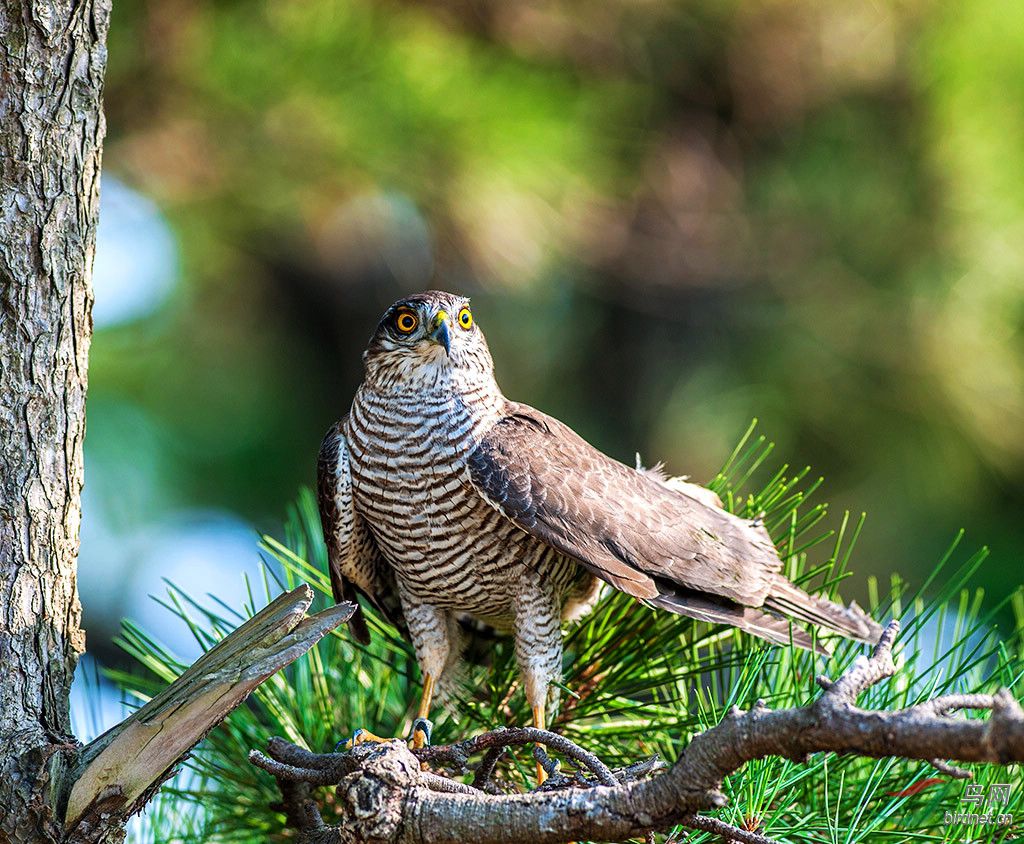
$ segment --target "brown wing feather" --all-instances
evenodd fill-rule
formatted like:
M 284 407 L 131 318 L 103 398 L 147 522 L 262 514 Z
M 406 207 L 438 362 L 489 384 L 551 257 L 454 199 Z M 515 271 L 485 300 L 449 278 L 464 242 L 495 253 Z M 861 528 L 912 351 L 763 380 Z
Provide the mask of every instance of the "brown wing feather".
M 796 618 L 839 633 L 847 637 L 873 644 L 877 642 L 882 632 L 882 626 L 867 614 L 855 601 L 847 607 L 837 604 L 824 598 L 809 594 L 779 575 L 775 580 L 764 604 L 765 608 L 773 612 Z
M 781 577 L 781 560 L 764 526 L 744 520 L 669 484 L 654 473 L 633 469 L 602 454 L 562 423 L 528 406 L 509 402 L 506 414 L 488 433 L 469 459 L 470 479 L 484 499 L 522 529 L 573 558 L 616 588 L 648 603 L 702 620 L 731 624 L 773 642 L 813 647 L 811 638 L 799 627 L 791 631 L 779 614 L 791 615 L 853 638 L 874 641 L 881 627 L 856 606 L 846 608 L 807 594 Z
M 328 566 L 333 596 L 337 602 L 350 601 L 359 604 L 355 599 L 357 593 L 365 596 L 393 623 L 402 630 L 405 626 L 391 571 L 381 555 L 371 532 L 360 514 L 354 510 L 346 442 L 340 421 L 328 431 L 322 443 L 318 457 L 318 501 L 322 527 L 328 554 Z M 349 621 L 349 627 L 358 641 L 367 644 L 370 638 L 364 615 L 360 608 Z
M 650 603 L 654 605 L 691 618 L 710 623 L 731 625 L 775 644 L 785 646 L 791 643 L 826 656 L 830 653 L 821 642 L 816 642 L 806 631 L 782 618 L 757 608 L 745 607 L 720 599 L 683 590 L 662 594 Z
M 781 562 L 764 528 L 707 505 L 601 453 L 560 422 L 524 405 L 510 403 L 508 414 L 491 429 L 469 460 L 472 481 L 484 497 L 518 526 L 574 558 L 614 586 L 638 598 L 650 600 L 661 594 L 660 580 L 701 592 L 708 592 L 748 606 L 761 606 Z

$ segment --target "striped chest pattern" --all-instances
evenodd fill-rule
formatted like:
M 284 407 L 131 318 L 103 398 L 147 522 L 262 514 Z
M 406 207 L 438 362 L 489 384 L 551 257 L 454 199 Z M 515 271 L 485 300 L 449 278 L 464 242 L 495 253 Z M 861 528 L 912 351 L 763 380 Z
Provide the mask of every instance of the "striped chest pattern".
M 444 608 L 466 612 L 498 622 L 511 616 L 515 581 L 527 570 L 534 569 L 547 577 L 556 591 L 564 592 L 577 567 L 522 531 L 482 500 L 469 481 L 465 462 L 482 435 L 499 415 L 505 399 L 485 386 L 466 385 L 457 390 L 444 383 L 419 391 L 378 392 L 363 386 L 354 399 L 346 429 L 356 509 L 364 515 L 386 560 L 394 568 L 401 588 L 410 596 Z

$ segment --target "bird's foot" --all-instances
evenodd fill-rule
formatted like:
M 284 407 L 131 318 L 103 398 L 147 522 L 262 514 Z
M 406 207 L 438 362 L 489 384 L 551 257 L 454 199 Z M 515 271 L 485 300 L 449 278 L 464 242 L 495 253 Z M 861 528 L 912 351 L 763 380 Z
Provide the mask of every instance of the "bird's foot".
M 410 744 L 413 749 L 420 749 L 430 744 L 433 726 L 432 722 L 428 718 L 422 717 L 417 717 L 413 722 L 410 738 Z
M 367 743 L 381 743 L 393 740 L 392 738 L 380 737 L 365 729 L 360 728 L 355 730 L 350 738 L 339 741 L 335 747 L 335 752 L 349 751 L 358 746 Z
M 398 739 L 406 741 L 412 749 L 418 749 L 430 745 L 433 727 L 432 721 L 426 718 L 418 717 L 413 722 L 411 731 L 408 737 L 381 737 L 365 729 L 356 729 L 350 738 L 341 740 L 335 745 L 334 752 L 349 751 L 358 746 L 368 743 L 382 743 Z

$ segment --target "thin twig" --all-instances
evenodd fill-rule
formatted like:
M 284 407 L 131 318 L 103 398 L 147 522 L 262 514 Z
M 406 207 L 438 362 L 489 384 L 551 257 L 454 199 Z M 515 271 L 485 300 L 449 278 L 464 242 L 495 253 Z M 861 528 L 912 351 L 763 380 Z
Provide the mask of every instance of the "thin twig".
M 279 780 L 297 783 L 306 783 L 316 786 L 337 784 L 338 777 L 333 769 L 318 769 L 297 767 L 271 758 L 255 749 L 249 752 L 248 759 L 254 765 L 270 773 Z
M 619 783 L 608 767 L 596 756 L 565 737 L 549 731 L 531 727 L 502 727 L 452 745 L 432 746 L 414 750 L 414 755 L 423 762 L 430 764 L 450 764 L 464 771 L 470 756 L 483 750 L 530 744 L 543 744 L 584 766 L 595 775 L 601 784 L 613 786 Z
M 929 763 L 939 771 L 957 779 L 969 779 L 973 776 L 971 771 L 959 767 L 940 759 L 932 759 Z
M 681 820 L 681 824 L 690 828 L 719 835 L 727 842 L 737 842 L 737 844 L 780 844 L 776 840 L 756 832 L 740 828 L 713 817 L 700 814 L 694 814 L 685 817 Z
M 476 770 L 473 782 L 474 787 L 481 789 L 486 789 L 490 784 L 498 763 L 508 750 L 506 744 L 488 749 Z
M 447 793 L 473 794 L 473 795 L 482 793 L 479 789 L 450 778 L 446 777 L 427 771 L 423 771 L 420 775 L 420 779 L 422 784 L 433 791 Z

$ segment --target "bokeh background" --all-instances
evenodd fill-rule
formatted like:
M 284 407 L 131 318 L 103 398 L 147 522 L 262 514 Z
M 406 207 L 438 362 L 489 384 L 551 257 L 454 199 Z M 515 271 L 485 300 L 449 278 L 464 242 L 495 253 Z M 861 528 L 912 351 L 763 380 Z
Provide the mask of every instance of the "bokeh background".
M 861 596 L 865 574 L 899 572 L 919 584 L 959 528 L 994 551 L 977 582 L 1000 596 L 1022 580 L 1024 472 L 1024 5 L 1008 0 L 874 2 L 593 0 L 392 0 L 117 0 L 110 35 L 106 151 L 97 255 L 80 584 L 91 651 L 109 663 L 119 617 L 130 614 L 173 642 L 178 630 L 146 595 L 162 592 L 161 578 L 232 601 L 243 592 L 241 572 L 256 569 L 256 532 L 277 531 L 301 484 L 311 484 L 320 435 L 347 407 L 361 374 L 360 354 L 383 308 L 405 292 L 437 286 L 471 295 L 507 394 L 559 416 L 608 453 L 631 463 L 635 452 L 702 481 L 713 476 L 753 417 L 777 445 L 777 460 L 823 473 L 836 522 L 844 509 L 868 512 L 847 596 Z

